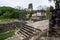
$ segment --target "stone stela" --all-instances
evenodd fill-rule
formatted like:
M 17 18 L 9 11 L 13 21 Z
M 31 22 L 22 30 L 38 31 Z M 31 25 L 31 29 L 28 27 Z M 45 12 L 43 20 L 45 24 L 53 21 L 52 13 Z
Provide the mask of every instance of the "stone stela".
M 49 36 L 51 37 L 52 36 L 56 37 L 60 37 L 60 0 L 56 0 L 55 7 L 55 9 L 52 8 L 54 7 L 50 7 L 50 12 L 51 14 L 50 19 L 49 22 L 50 20 L 49 25 Z

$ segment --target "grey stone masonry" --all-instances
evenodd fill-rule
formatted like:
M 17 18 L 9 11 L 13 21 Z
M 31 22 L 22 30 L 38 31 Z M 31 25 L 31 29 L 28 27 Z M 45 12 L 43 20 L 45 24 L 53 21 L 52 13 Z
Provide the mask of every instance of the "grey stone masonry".
M 52 8 L 54 7 L 50 7 L 51 17 L 50 15 L 50 19 L 49 22 L 50 20 L 49 25 L 49 36 L 60 37 L 60 0 L 56 0 L 55 7 L 55 9 Z

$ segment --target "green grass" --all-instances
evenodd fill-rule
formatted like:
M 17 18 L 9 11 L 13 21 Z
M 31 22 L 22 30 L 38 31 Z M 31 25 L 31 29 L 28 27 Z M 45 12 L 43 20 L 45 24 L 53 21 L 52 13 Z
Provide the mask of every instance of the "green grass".
M 19 22 L 19 20 L 18 19 L 14 19 L 4 18 L 0 18 L 0 24 L 10 23 L 15 22 Z
M 0 21 L 8 21 L 13 20 L 15 19 L 5 18 L 0 18 Z
M 5 32 L 7 33 L 0 34 L 0 40 L 3 40 L 9 37 L 12 37 L 14 35 L 14 31 L 9 31 L 11 32 Z

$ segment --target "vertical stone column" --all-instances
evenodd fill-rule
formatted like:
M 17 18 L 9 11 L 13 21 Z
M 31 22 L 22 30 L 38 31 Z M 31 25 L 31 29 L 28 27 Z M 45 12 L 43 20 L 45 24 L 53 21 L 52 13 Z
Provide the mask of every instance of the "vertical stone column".
M 50 36 L 54 35 L 54 28 L 52 27 L 55 27 L 56 22 L 55 18 L 56 19 L 55 11 L 51 5 L 50 9 L 50 13 L 51 17 L 50 15 L 49 26 L 49 36 L 52 37 Z

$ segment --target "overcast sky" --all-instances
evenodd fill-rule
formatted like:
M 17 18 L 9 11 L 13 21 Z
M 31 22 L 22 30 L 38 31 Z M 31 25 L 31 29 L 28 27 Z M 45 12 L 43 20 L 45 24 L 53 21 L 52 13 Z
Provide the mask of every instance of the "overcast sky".
M 54 3 L 52 1 L 51 3 L 47 1 L 49 0 L 0 0 L 0 6 L 9 6 L 13 7 L 20 6 L 24 8 L 27 8 L 29 3 L 33 3 L 33 8 L 36 9 L 36 7 L 40 6 L 38 5 L 45 6 L 50 6 L 50 5 L 54 6 Z

